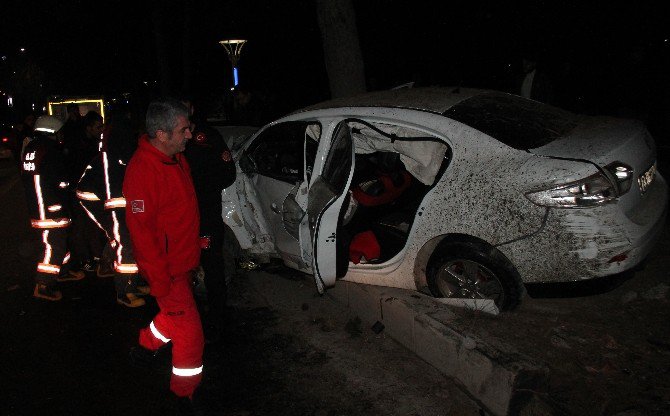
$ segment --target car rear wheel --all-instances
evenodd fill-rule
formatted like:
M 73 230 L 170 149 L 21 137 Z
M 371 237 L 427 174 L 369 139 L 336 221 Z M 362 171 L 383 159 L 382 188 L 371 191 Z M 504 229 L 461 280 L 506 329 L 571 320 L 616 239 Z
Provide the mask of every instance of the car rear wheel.
M 451 242 L 439 245 L 431 257 L 427 271 L 427 280 L 429 288 L 432 294 L 437 297 L 481 299 L 492 299 L 500 310 L 510 310 L 517 306 L 525 292 L 524 287 L 515 269 L 499 251 L 494 248 L 481 243 L 471 243 Z

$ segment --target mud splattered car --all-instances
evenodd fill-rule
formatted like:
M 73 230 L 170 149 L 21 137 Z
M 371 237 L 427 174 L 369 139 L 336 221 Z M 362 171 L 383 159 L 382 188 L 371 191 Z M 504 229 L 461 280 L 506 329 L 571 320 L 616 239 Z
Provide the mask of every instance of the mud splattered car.
M 643 123 L 613 118 L 580 116 L 553 107 L 500 92 L 468 89 L 417 88 L 376 92 L 314 105 L 268 124 L 236 148 L 235 157 L 238 168 L 237 181 L 223 192 L 223 216 L 244 254 L 264 260 L 279 256 L 287 266 L 313 275 L 319 292 L 336 284 L 337 279 L 429 292 L 438 297 L 493 299 L 500 309 L 512 309 L 524 296 L 524 283 L 576 281 L 614 274 L 633 268 L 645 258 L 655 241 L 664 220 L 668 197 L 666 181 L 656 170 L 656 145 Z

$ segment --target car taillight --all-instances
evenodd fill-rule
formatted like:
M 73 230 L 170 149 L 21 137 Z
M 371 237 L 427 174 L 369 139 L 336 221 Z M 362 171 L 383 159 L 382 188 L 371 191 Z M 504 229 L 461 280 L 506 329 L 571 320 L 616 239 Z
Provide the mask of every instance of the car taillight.
M 526 197 L 532 202 L 537 205 L 560 208 L 577 208 L 597 206 L 614 200 L 618 195 L 617 188 L 604 173 L 599 172 L 582 180 L 563 185 L 550 189 L 526 193 Z
M 3 137 L 2 140 L 3 143 L 7 143 L 9 140 L 9 138 L 7 137 Z
M 623 163 L 619 162 L 613 162 L 605 167 L 606 170 L 611 173 L 613 177 L 616 181 L 618 186 L 618 195 L 620 196 L 624 194 L 630 190 L 633 179 L 633 169 L 629 166 Z

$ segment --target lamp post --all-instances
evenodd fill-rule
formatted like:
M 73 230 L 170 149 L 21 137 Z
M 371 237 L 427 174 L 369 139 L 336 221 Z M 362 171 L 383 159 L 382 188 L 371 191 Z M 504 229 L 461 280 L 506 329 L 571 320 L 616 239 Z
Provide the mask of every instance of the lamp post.
M 241 39 L 228 39 L 219 41 L 219 43 L 223 46 L 227 53 L 232 66 L 233 74 L 233 90 L 239 83 L 238 68 L 237 66 L 241 53 L 243 45 L 247 42 L 247 40 Z

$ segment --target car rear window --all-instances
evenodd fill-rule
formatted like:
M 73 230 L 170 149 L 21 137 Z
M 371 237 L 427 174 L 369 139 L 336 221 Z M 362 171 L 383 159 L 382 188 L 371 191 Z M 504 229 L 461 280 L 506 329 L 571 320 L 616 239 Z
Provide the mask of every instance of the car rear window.
M 565 135 L 577 125 L 577 116 L 567 111 L 551 106 L 508 94 L 487 93 L 464 100 L 442 114 L 470 126 L 494 138 L 515 149 L 526 150 L 543 146 Z

